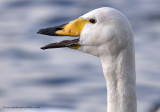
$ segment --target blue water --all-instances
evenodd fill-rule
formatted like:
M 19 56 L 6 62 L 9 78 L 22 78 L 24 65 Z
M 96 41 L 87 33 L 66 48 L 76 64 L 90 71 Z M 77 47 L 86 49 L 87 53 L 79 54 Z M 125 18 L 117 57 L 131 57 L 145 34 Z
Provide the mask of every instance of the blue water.
M 136 0 L 132 1 L 122 0 L 114 0 L 110 1 L 104 0 L 36 0 L 1 0 L 0 3 L 0 76 L 1 74 L 0 83 L 0 108 L 3 112 L 8 111 L 12 112 L 14 111 L 18 112 L 20 110 L 4 109 L 3 106 L 40 106 L 40 109 L 36 109 L 37 112 L 54 110 L 54 112 L 68 111 L 79 112 L 105 112 L 107 103 L 106 98 L 106 93 L 105 80 L 102 71 L 100 60 L 96 57 L 73 50 L 67 49 L 68 48 L 42 51 L 40 48 L 44 45 L 49 43 L 66 39 L 73 39 L 70 37 L 50 37 L 36 34 L 37 30 L 44 27 L 54 26 L 60 24 L 62 24 L 77 18 L 83 14 L 96 8 L 106 6 L 113 7 L 123 12 L 129 19 L 133 28 L 135 39 L 136 65 L 137 78 L 138 112 L 147 112 L 155 104 L 160 101 L 160 54 L 159 50 L 160 46 L 160 0 Z

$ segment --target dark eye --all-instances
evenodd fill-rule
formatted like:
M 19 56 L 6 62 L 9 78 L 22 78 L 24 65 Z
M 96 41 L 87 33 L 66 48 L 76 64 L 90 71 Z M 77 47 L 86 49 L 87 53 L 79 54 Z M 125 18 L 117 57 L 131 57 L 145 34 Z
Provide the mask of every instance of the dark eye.
M 96 24 L 96 20 L 94 19 L 90 19 L 89 22 L 94 24 L 95 22 Z

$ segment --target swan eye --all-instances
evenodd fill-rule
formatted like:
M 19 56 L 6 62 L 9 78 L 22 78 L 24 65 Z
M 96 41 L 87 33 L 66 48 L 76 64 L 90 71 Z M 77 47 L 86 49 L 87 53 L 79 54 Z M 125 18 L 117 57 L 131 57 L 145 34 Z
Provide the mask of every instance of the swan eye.
M 95 22 L 96 24 L 96 20 L 92 18 L 92 19 L 89 20 L 89 22 L 94 24 Z

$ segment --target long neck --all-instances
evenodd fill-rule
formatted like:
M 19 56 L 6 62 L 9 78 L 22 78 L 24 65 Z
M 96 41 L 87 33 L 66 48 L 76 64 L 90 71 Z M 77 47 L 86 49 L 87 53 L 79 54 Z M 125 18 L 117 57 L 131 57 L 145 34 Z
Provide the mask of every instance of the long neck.
M 104 75 L 106 79 L 107 91 L 107 97 L 108 103 L 107 112 L 137 112 L 136 92 L 136 80 L 135 69 L 135 65 L 134 52 L 128 52 L 128 50 L 122 50 L 118 55 L 114 56 L 109 56 L 109 55 L 101 57 L 102 64 Z

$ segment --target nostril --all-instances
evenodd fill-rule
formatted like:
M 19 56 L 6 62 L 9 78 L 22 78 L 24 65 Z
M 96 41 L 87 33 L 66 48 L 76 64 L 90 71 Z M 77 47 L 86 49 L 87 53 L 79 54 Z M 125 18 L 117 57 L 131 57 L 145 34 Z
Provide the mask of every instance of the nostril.
M 57 28 L 55 29 L 57 30 L 61 30 L 63 29 L 59 27 Z

